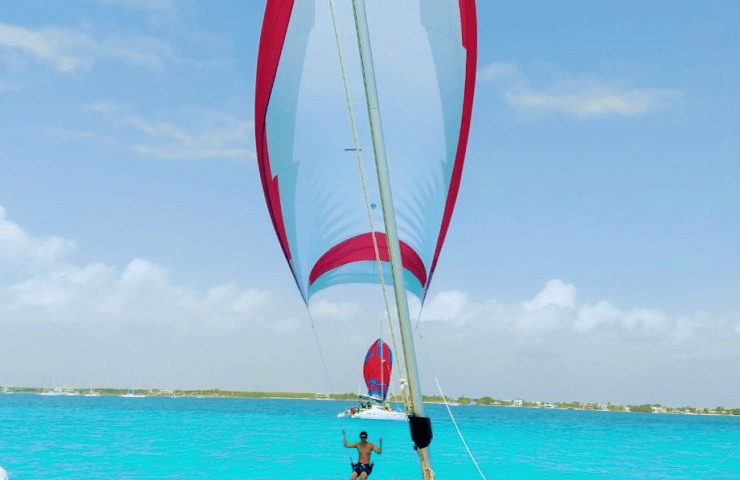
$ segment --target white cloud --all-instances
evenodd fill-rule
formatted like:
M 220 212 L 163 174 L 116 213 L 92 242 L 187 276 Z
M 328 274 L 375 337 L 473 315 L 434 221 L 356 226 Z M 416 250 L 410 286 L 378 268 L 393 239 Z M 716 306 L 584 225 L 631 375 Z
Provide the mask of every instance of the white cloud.
M 575 302 L 576 288 L 572 285 L 567 285 L 557 278 L 548 282 L 545 288 L 532 300 L 523 304 L 524 310 L 529 312 L 542 310 L 549 305 L 553 305 L 562 308 L 573 308 Z
M 259 288 L 244 289 L 232 284 L 218 285 L 203 291 L 174 284 L 166 268 L 144 259 L 134 259 L 121 270 L 100 263 L 78 266 L 68 263 L 67 258 L 75 249 L 75 241 L 56 237 L 34 236 L 8 219 L 4 208 L 0 205 L 0 268 L 16 277 L 26 275 L 0 287 L 0 318 L 12 317 L 24 321 L 31 319 L 71 323 L 99 322 L 117 324 L 135 323 L 171 324 L 183 328 L 188 325 L 201 324 L 219 331 L 227 331 L 251 323 L 283 332 L 291 331 L 303 324 L 300 312 L 286 310 L 280 299 Z M 533 338 L 556 334 L 576 338 L 584 337 L 609 339 L 627 344 L 690 344 L 694 342 L 737 342 L 740 338 L 740 323 L 737 316 L 725 318 L 702 312 L 686 315 L 669 314 L 653 308 L 622 309 L 605 300 L 590 303 L 578 302 L 576 286 L 553 278 L 529 301 L 506 304 L 496 301 L 475 302 L 465 291 L 444 291 L 428 299 L 420 318 L 424 325 L 457 337 L 483 338 L 495 331 L 494 337 L 510 335 Z M 358 303 L 322 299 L 311 304 L 311 313 L 322 324 L 373 324 L 377 313 L 369 313 Z M 419 302 L 411 302 L 412 315 L 419 315 Z
M 293 292 L 280 297 L 260 288 L 242 288 L 230 282 L 200 289 L 183 285 L 167 269 L 153 261 L 137 258 L 120 268 L 98 263 L 74 266 L 64 254 L 75 242 L 32 235 L 6 218 L 5 210 L 0 207 L 0 253 L 14 252 L 11 263 L 0 255 L 0 330 L 4 338 L 3 361 L 15 363 L 21 383 L 34 385 L 53 368 L 88 378 L 119 378 L 129 382 L 134 364 L 147 371 L 152 388 L 172 385 L 172 381 L 201 383 L 194 388 L 213 387 L 258 390 L 322 389 L 321 361 L 312 337 L 316 333 L 335 391 L 353 391 L 361 377 L 361 362 L 368 345 L 377 335 L 377 320 L 383 309 L 346 301 L 350 296 L 339 294 L 339 302 L 325 297 L 311 305 L 316 328 L 312 333 L 298 295 Z M 452 395 L 530 396 L 573 400 L 575 395 L 601 401 L 631 398 L 629 402 L 663 401 L 655 395 L 659 387 L 681 405 L 686 397 L 702 398 L 715 405 L 737 395 L 726 382 L 712 382 L 712 378 L 732 376 L 740 340 L 740 314 L 724 317 L 704 312 L 676 316 L 651 308 L 621 308 L 607 301 L 579 302 L 576 286 L 555 278 L 525 301 L 478 301 L 465 291 L 442 291 L 429 299 L 422 316 L 424 340 L 416 344 L 422 377 L 431 373 L 449 381 Z M 425 394 L 433 393 L 431 378 L 422 378 Z M 271 366 L 245 370 L 238 365 Z M 53 245 L 40 255 L 38 245 Z M 412 311 L 418 312 L 418 302 L 412 302 Z
M 473 302 L 466 293 L 457 291 L 440 292 L 426 303 L 420 321 L 430 325 L 435 323 L 453 325 L 457 328 L 463 326 L 470 332 L 483 328 L 532 337 L 541 336 L 557 332 L 573 337 L 586 336 L 609 338 L 635 344 L 652 343 L 674 344 L 713 339 L 740 340 L 740 326 L 729 320 L 702 312 L 689 315 L 670 315 L 655 309 L 646 308 L 620 309 L 604 299 L 593 304 L 577 302 L 577 287 L 554 278 L 531 300 L 516 304 L 507 305 L 496 301 L 481 303 Z M 418 313 L 418 303 L 412 301 L 412 310 Z
M 350 302 L 332 302 L 321 299 L 310 304 L 310 311 L 313 317 L 317 318 L 321 317 L 342 320 L 350 319 L 357 317 L 361 310 L 360 305 Z
M 20 26 L 4 24 L 0 24 L 0 47 L 5 47 L 11 49 L 18 49 L 39 59 L 52 62 L 59 71 L 65 72 L 74 70 L 79 66 L 81 59 L 75 55 L 68 53 L 68 51 L 90 42 L 90 38 L 82 34 L 68 30 L 62 30 L 54 28 L 49 28 L 37 30 L 29 30 Z
M 108 284 L 113 274 L 113 270 L 99 263 L 95 263 L 83 268 L 67 265 L 55 267 L 49 271 L 35 276 L 29 279 L 10 286 L 8 290 L 16 294 L 15 302 L 9 305 L 9 309 L 14 310 L 38 306 L 53 308 L 69 303 L 90 286 L 98 287 Z
M 123 125 L 143 134 L 151 140 L 157 140 L 157 143 L 135 143 L 129 147 L 137 154 L 175 160 L 186 159 L 235 159 L 239 160 L 255 158 L 253 133 L 254 125 L 252 121 L 244 120 L 225 114 L 204 109 L 192 109 L 184 113 L 196 114 L 198 133 L 192 132 L 171 123 L 153 123 L 133 114 L 130 110 L 122 106 L 104 102 L 100 102 L 86 106 L 90 110 L 103 114 L 112 122 Z
M 35 237 L 7 219 L 5 209 L 0 205 L 0 273 L 12 274 L 5 278 L 27 277 L 4 285 L 0 276 L 0 322 L 52 322 L 66 324 L 97 324 L 116 325 L 133 324 L 172 325 L 176 330 L 201 325 L 217 331 L 227 331 L 250 324 L 259 324 L 277 331 L 289 331 L 296 326 L 291 316 L 281 313 L 281 308 L 267 291 L 259 289 L 242 289 L 230 284 L 216 286 L 203 292 L 174 284 L 166 268 L 144 259 L 134 259 L 119 272 L 116 268 L 99 263 L 93 263 L 82 267 L 65 262 L 65 256 L 73 250 L 75 245 L 73 241 L 55 237 Z M 275 324 L 266 320 L 266 312 L 275 312 Z
M 218 67 L 232 62 L 225 60 L 214 60 L 200 61 L 180 58 L 169 43 L 155 38 L 142 36 L 123 36 L 109 35 L 104 38 L 96 38 L 90 34 L 73 28 L 46 27 L 37 29 L 31 29 L 21 26 L 0 23 L 0 50 L 4 48 L 11 52 L 19 52 L 52 64 L 60 72 L 74 72 L 84 68 L 90 68 L 96 61 L 105 60 L 121 61 L 131 65 L 161 71 L 166 64 L 192 65 L 206 67 Z
M 613 324 L 622 315 L 621 311 L 606 301 L 603 300 L 594 305 L 585 305 L 580 308 L 573 326 L 575 331 L 582 333 L 588 333 L 600 324 Z
M 557 111 L 565 114 L 579 117 L 614 114 L 625 116 L 643 115 L 661 107 L 665 101 L 675 96 L 677 92 L 670 90 L 644 89 L 623 90 L 607 85 L 589 87 L 575 93 L 528 93 L 522 94 L 508 93 L 504 96 L 511 104 L 518 107 Z
M 468 293 L 459 291 L 449 291 L 445 292 L 441 292 L 433 297 L 425 306 L 422 315 L 422 320 L 427 321 L 435 321 L 460 323 L 466 321 L 474 312 L 470 312 L 471 301 L 470 303 Z
M 115 268 L 96 263 L 83 267 L 68 265 L 55 265 L 45 272 L 37 274 L 26 280 L 0 288 L 0 312 L 6 312 L 0 317 L 26 322 L 54 322 L 68 324 L 103 324 L 107 325 L 142 324 L 157 326 L 170 325 L 178 331 L 199 325 L 220 331 L 228 331 L 258 322 L 265 323 L 265 313 L 274 309 L 274 302 L 267 292 L 257 289 L 244 290 L 232 285 L 220 285 L 203 292 L 173 284 L 164 268 L 144 259 L 134 259 L 118 274 Z M 279 330 L 286 329 L 278 317 L 276 324 L 270 327 Z
M 578 117 L 616 115 L 625 116 L 633 116 L 644 115 L 665 108 L 671 100 L 681 96 L 681 91 L 674 89 L 634 88 L 625 82 L 607 81 L 591 78 L 555 82 L 540 89 L 532 88 L 529 80 L 514 64 L 502 63 L 493 63 L 479 69 L 478 76 L 479 81 L 493 83 L 501 89 L 502 98 L 512 106 L 521 109 L 558 112 L 566 115 Z
M 55 236 L 43 237 L 36 237 L 31 235 L 17 224 L 7 220 L 5 208 L 0 205 L 0 262 L 13 263 L 27 262 L 34 265 L 39 264 L 49 264 L 73 252 L 76 248 L 75 242 Z
M 152 287 L 157 287 L 166 286 L 169 281 L 167 272 L 162 268 L 145 260 L 140 259 L 136 259 L 127 266 L 120 277 L 120 285 L 127 287 L 137 287 L 141 286 Z

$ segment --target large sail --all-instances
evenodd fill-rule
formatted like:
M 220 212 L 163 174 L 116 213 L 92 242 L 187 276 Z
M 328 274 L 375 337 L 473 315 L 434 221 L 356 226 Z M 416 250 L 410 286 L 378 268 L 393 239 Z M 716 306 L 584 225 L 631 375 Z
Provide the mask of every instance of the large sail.
M 257 66 L 255 123 L 257 155 L 266 201 L 280 244 L 305 302 L 322 289 L 343 283 L 379 283 L 379 275 L 349 120 L 329 0 L 267 0 Z M 368 20 L 406 288 L 423 301 L 435 269 L 453 211 L 461 176 L 472 110 L 476 65 L 476 25 L 474 0 L 373 0 L 367 4 Z M 346 79 L 352 99 L 362 155 L 366 159 L 365 174 L 381 261 L 388 263 L 388 256 L 365 99 L 351 0 L 334 0 L 339 39 L 343 49 Z M 384 265 L 385 283 L 392 284 L 390 265 Z
M 363 376 L 365 380 L 369 395 L 375 397 L 385 400 L 389 388 L 392 372 L 392 353 L 388 344 L 378 339 L 369 348 L 366 355 L 363 366 Z

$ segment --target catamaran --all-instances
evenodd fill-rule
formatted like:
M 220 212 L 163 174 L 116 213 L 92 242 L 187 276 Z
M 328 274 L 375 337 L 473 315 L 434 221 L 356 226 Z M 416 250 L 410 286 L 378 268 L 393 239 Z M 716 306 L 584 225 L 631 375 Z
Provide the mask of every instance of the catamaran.
M 352 283 L 380 283 L 394 349 L 403 353 L 397 363 L 407 383 L 401 393 L 424 480 L 433 478 L 429 446 L 432 440 L 431 421 L 425 416 L 417 368 L 407 291 L 424 303 L 450 223 L 460 183 L 472 112 L 476 69 L 477 34 L 475 0 L 374 0 L 366 5 L 364 0 L 268 0 L 260 39 L 255 96 L 255 128 L 257 157 L 267 206 L 276 234 L 304 303 L 309 307 L 311 296 L 331 286 Z M 371 152 L 376 169 L 363 169 L 363 154 Z M 399 330 L 402 349 L 396 348 L 394 324 Z M 389 301 L 386 287 L 392 284 L 394 296 Z
M 393 420 L 407 420 L 406 412 L 393 409 L 387 400 L 392 374 L 392 353 L 390 347 L 382 339 L 378 339 L 370 346 L 365 357 L 363 368 L 363 374 L 368 391 L 368 395 L 359 395 L 358 405 L 349 408 L 337 415 L 340 418 L 346 417 L 364 419 Z

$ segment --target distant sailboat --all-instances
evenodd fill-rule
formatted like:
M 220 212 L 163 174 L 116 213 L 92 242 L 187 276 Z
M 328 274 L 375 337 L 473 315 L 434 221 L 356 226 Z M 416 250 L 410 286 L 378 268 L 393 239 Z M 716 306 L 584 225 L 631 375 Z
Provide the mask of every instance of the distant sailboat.
M 135 374 L 132 384 L 132 389 L 130 390 L 125 394 L 121 395 L 121 397 L 126 398 L 142 398 L 146 397 L 145 395 L 141 394 L 136 394 L 135 385 L 136 376 Z
M 92 383 L 91 381 L 89 392 L 83 395 L 86 397 L 97 397 L 101 396 L 100 393 L 94 392 Z
M 51 390 L 46 390 L 42 392 L 39 393 L 39 395 L 46 396 L 61 396 L 63 393 L 62 385 L 63 383 L 63 375 L 60 375 L 60 383 L 58 387 L 55 387 Z M 50 383 L 51 385 L 51 381 L 50 379 Z
M 392 408 L 386 400 L 392 375 L 392 353 L 390 347 L 379 338 L 370 346 L 365 357 L 363 368 L 363 374 L 368 391 L 368 395 L 359 395 L 360 399 L 358 406 L 349 408 L 336 416 L 340 418 L 345 417 L 364 419 L 391 420 L 407 420 L 406 413 Z

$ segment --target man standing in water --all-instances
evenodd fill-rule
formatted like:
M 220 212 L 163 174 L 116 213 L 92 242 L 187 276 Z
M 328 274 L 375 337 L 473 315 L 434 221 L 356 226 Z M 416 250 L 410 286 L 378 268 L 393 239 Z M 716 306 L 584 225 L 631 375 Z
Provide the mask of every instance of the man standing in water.
M 367 441 L 367 432 L 363 431 L 360 434 L 360 442 L 348 444 L 345 435 L 345 430 L 342 430 L 344 446 L 347 448 L 357 448 L 359 454 L 358 463 L 353 464 L 353 472 L 349 480 L 357 480 L 355 479 L 365 480 L 372 470 L 372 466 L 370 463 L 370 456 L 373 450 L 378 454 L 382 454 L 382 438 L 379 439 L 379 447 L 377 447 L 372 443 Z

